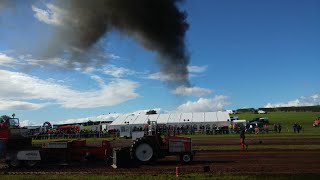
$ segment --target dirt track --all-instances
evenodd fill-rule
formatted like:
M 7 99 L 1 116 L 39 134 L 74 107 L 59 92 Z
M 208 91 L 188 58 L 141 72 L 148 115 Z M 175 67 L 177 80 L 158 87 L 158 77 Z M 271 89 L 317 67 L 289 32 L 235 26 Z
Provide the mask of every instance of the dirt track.
M 179 166 L 182 174 L 197 172 L 203 172 L 205 166 L 210 166 L 210 173 L 218 174 L 222 173 L 241 174 L 291 174 L 314 173 L 319 174 L 320 154 L 320 150 L 276 150 L 272 149 L 258 150 L 250 150 L 250 146 L 256 145 L 249 143 L 249 149 L 244 151 L 240 150 L 236 151 L 198 151 L 194 159 L 194 162 L 188 165 L 180 165 L 176 157 L 167 157 L 166 159 L 160 160 L 152 164 L 126 169 L 113 169 L 112 167 L 101 164 L 97 164 L 89 166 L 80 165 L 62 166 L 51 166 L 32 169 L 22 169 L 14 170 L 1 167 L 0 173 L 19 174 L 54 174 L 58 173 L 69 174 L 77 173 L 110 174 L 124 175 L 133 174 L 138 175 L 147 173 L 152 175 L 161 174 L 174 174 L 176 166 Z M 319 144 L 320 140 L 316 139 L 295 140 L 285 139 L 269 140 L 265 139 L 262 143 L 267 144 Z M 194 144 L 199 146 L 212 145 L 233 144 L 239 142 L 236 140 L 203 140 L 199 141 L 194 141 Z

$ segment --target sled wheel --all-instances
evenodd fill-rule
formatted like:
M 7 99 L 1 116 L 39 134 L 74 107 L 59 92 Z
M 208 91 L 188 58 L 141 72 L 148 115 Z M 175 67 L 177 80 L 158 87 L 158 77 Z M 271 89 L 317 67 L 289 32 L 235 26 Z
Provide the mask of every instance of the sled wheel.
M 193 160 L 193 156 L 189 153 L 183 153 L 180 157 L 180 161 L 183 163 L 189 163 Z
M 27 167 L 32 168 L 30 167 L 35 167 L 38 163 L 38 161 L 34 160 L 28 160 L 24 162 Z

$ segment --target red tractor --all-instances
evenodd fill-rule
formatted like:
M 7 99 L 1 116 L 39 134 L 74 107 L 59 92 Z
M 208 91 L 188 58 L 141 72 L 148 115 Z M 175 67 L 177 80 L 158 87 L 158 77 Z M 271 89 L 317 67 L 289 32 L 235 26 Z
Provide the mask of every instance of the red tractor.
M 19 118 L 11 118 L 7 116 L 2 116 L 2 120 L 0 128 L 0 147 L 1 157 L 5 157 L 8 165 L 12 167 L 18 167 L 22 165 L 29 167 L 33 167 L 40 162 L 49 162 L 53 161 L 66 163 L 75 161 L 100 160 L 108 160 L 112 155 L 112 148 L 110 142 L 106 140 L 102 140 L 101 146 L 87 146 L 85 140 L 61 141 L 56 141 L 43 143 L 42 146 L 32 146 L 32 139 L 24 135 L 27 129 L 23 129 L 19 127 Z
M 174 136 L 166 135 L 163 140 L 160 134 L 157 133 L 156 128 L 157 125 L 155 121 L 151 121 L 153 122 L 149 122 L 149 130 L 148 135 L 141 138 L 136 139 L 133 143 L 131 147 L 131 157 L 136 160 L 143 163 L 147 163 L 155 160 L 163 158 L 169 155 L 177 155 L 180 157 L 180 161 L 184 163 L 188 163 L 192 161 L 195 153 L 192 150 L 192 142 L 191 138 Z
M 320 117 L 318 117 L 318 118 L 314 120 L 313 126 L 315 127 L 319 127 L 320 125 Z

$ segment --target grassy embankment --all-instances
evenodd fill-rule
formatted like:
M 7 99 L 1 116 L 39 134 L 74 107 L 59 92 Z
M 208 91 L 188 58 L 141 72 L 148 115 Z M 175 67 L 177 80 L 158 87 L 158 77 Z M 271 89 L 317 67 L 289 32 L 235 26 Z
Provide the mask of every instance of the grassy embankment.
M 247 134 L 247 142 L 250 144 L 254 144 L 250 148 L 250 150 L 267 149 L 286 149 L 290 150 L 309 149 L 320 149 L 320 145 L 316 144 L 304 145 L 270 145 L 263 143 L 257 143 L 260 141 L 264 142 L 263 139 L 289 139 L 320 138 L 320 127 L 313 127 L 312 125 L 315 118 L 320 116 L 320 112 L 272 112 L 272 113 L 260 115 L 258 114 L 247 113 L 237 114 L 239 117 L 239 119 L 244 119 L 249 120 L 258 117 L 268 117 L 270 124 L 269 129 L 273 131 L 273 124 L 278 124 L 279 122 L 282 126 L 282 130 L 280 134 L 275 132 L 271 131 L 267 134 Z M 239 139 L 239 134 L 228 134 L 226 135 L 194 135 L 190 136 L 193 140 L 216 139 Z M 239 145 L 221 145 L 217 146 L 197 146 L 193 148 L 196 150 L 239 150 Z M 292 125 L 296 122 L 302 126 L 302 131 L 299 133 L 293 133 Z

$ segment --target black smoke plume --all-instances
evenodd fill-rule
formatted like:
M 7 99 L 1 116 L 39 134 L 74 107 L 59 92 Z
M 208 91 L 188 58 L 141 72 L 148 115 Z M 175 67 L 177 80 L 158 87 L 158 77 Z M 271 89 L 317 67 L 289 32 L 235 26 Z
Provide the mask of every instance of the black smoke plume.
M 78 65 L 85 67 L 102 64 L 106 61 L 105 55 L 103 51 L 104 48 L 99 43 L 100 40 L 107 37 L 109 31 L 117 31 L 135 38 L 143 47 L 149 50 L 157 52 L 158 56 L 157 61 L 160 65 L 161 71 L 174 82 L 183 85 L 189 86 L 187 65 L 189 64 L 189 58 L 185 43 L 185 34 L 188 27 L 186 20 L 186 12 L 180 11 L 177 6 L 178 0 L 58 0 L 56 1 L 50 1 L 46 11 L 50 14 L 50 19 L 45 23 L 52 24 L 56 27 L 56 33 L 45 48 L 41 47 L 41 58 L 45 59 L 59 56 L 68 59 L 66 63 L 70 66 Z M 0 0 L 4 2 L 7 6 L 9 1 L 5 0 Z M 33 4 L 30 5 L 34 8 Z
M 0 0 L 0 12 L 5 9 L 12 8 L 13 8 L 15 3 L 14 4 L 13 0 L 9 1 L 11 0 Z
M 67 49 L 71 54 L 71 63 L 76 62 L 84 66 L 93 63 L 99 63 L 99 58 L 93 55 L 97 55 L 100 49 L 96 47 L 98 41 L 111 31 L 119 31 L 135 38 L 141 45 L 147 49 L 158 52 L 159 57 L 157 59 L 163 73 L 171 79 L 185 85 L 189 85 L 188 78 L 188 72 L 187 67 L 189 59 L 185 44 L 185 33 L 188 28 L 186 20 L 186 13 L 179 10 L 176 4 L 178 0 L 89 0 L 68 0 L 70 1 L 61 0 L 54 5 L 60 8 L 63 15 L 60 20 L 62 25 L 59 28 L 59 35 L 56 41 L 49 50 L 52 54 L 60 53 Z M 65 46 L 60 46 L 62 41 Z

